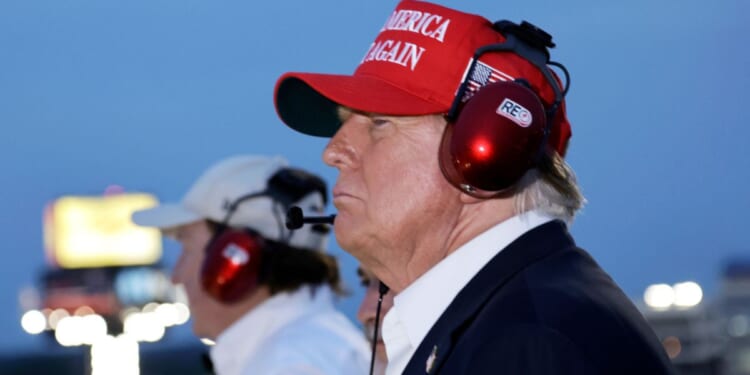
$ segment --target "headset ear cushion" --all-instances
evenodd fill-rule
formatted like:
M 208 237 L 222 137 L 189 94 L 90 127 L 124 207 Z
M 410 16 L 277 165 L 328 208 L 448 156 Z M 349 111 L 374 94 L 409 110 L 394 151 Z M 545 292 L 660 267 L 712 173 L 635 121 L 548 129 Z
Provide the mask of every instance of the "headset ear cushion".
M 544 107 L 534 92 L 518 83 L 512 82 L 495 82 L 482 87 L 463 107 L 454 124 L 448 124 L 444 133 L 439 152 L 439 161 L 443 174 L 449 182 L 464 192 L 477 197 L 484 198 L 495 196 L 512 187 L 534 163 L 544 138 L 545 114 Z
M 259 235 L 246 230 L 226 229 L 216 236 L 207 246 L 201 270 L 201 280 L 204 290 L 210 295 L 221 302 L 228 303 L 237 302 L 254 290 L 258 282 L 263 250 L 265 244 L 263 238 Z

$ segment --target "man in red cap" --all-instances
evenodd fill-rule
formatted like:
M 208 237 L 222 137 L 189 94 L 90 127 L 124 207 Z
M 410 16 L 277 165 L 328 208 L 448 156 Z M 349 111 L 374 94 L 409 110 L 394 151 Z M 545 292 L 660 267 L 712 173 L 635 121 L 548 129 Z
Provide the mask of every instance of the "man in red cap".
M 399 3 L 351 76 L 288 72 L 278 80 L 275 93 L 277 113 L 288 126 L 303 133 L 332 138 L 323 153 L 323 160 L 340 171 L 333 193 L 336 209 L 335 233 L 338 243 L 395 292 L 394 304 L 383 321 L 383 335 L 389 362 L 386 374 L 668 374 L 674 371 L 658 340 L 630 300 L 586 252 L 578 247 L 566 229 L 584 202 L 572 171 L 563 158 L 571 132 L 563 104 L 569 81 L 563 66 L 549 60 L 552 37 L 529 23 L 497 22 L 430 3 L 408 0 Z M 556 66 L 566 74 L 563 82 L 549 67 Z

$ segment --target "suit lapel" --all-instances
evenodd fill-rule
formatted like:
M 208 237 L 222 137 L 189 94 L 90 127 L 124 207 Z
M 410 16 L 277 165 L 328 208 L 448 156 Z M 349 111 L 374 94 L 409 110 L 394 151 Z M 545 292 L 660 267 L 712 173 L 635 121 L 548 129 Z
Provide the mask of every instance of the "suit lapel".
M 436 374 L 452 350 L 455 343 L 490 297 L 508 281 L 511 277 L 535 262 L 555 252 L 574 245 L 573 240 L 568 233 L 564 223 L 557 221 L 553 221 L 533 229 L 517 239 L 500 252 L 482 268 L 457 295 L 422 341 L 407 365 L 404 374 Z

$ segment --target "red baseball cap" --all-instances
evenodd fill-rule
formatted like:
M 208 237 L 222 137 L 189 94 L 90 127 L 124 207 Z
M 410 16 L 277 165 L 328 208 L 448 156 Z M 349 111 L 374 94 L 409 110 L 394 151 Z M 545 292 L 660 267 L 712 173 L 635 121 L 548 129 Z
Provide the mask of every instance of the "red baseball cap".
M 404 0 L 398 4 L 363 57 L 353 75 L 339 75 L 293 72 L 282 75 L 276 83 L 274 100 L 277 113 L 283 122 L 297 131 L 314 136 L 332 137 L 341 125 L 337 112 L 339 105 L 365 112 L 399 116 L 409 116 L 448 113 L 458 89 L 465 77 L 475 52 L 480 47 L 505 42 L 505 37 L 493 28 L 493 23 L 481 16 L 465 13 L 424 1 Z M 511 52 L 491 52 L 481 56 L 478 65 L 482 66 L 478 84 L 519 79 L 525 79 L 548 107 L 555 101 L 555 93 L 540 70 L 523 58 Z M 550 146 L 564 156 L 571 133 L 563 102 L 556 113 L 549 138 Z

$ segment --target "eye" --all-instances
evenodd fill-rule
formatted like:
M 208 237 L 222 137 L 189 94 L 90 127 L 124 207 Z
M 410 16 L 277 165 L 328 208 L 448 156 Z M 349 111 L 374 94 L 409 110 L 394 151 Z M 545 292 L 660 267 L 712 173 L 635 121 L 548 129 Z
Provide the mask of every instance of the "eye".
M 390 120 L 386 118 L 378 117 L 373 117 L 371 120 L 373 125 L 376 127 L 381 127 L 390 123 Z

